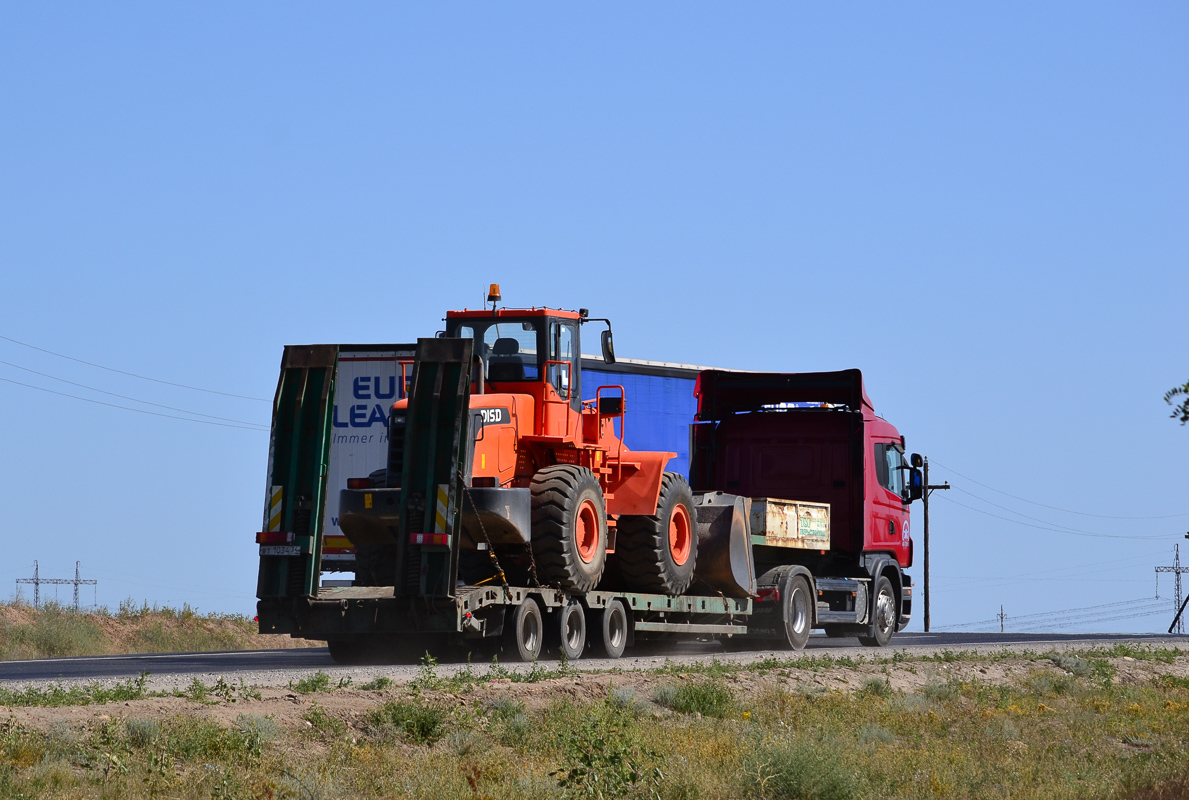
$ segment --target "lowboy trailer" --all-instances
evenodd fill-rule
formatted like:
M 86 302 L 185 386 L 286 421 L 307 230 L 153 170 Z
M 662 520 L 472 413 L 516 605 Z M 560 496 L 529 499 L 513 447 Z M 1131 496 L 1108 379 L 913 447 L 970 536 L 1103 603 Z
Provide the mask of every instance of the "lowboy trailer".
M 355 548 L 356 576 L 351 586 L 321 586 L 328 455 L 334 428 L 333 397 L 342 349 L 331 345 L 286 347 L 274 408 L 265 526 L 260 533 L 259 630 L 327 641 L 335 660 L 350 663 L 488 642 L 513 660 L 534 660 L 547 648 L 574 660 L 591 648 L 613 659 L 644 638 L 722 638 L 728 645 L 802 648 L 813 627 L 880 647 L 908 623 L 911 607 L 909 503 L 922 493 L 918 457 L 905 461 L 903 436 L 874 413 L 859 371 L 788 374 L 701 370 L 692 389 L 697 406 L 681 449 L 689 457 L 689 477 L 665 469 L 678 452 L 629 450 L 625 444 L 625 409 L 633 400 L 620 384 L 583 392 L 579 332 L 590 319 L 584 312 L 497 309 L 448 313 L 445 336 L 417 341 L 408 397 L 392 403 L 387 422 L 388 464 L 351 480 L 338 499 L 338 525 Z M 605 368 L 615 374 L 609 322 L 602 336 Z

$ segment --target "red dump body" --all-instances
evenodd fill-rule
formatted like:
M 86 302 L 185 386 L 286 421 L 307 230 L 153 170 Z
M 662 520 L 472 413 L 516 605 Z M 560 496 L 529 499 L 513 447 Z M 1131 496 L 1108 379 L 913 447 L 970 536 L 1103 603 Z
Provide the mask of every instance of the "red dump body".
M 895 427 L 876 415 L 864 388 L 860 370 L 817 373 L 747 373 L 710 370 L 700 373 L 696 389 L 698 410 L 692 435 L 691 482 L 696 490 L 831 504 L 831 554 L 837 556 L 887 553 L 904 569 L 912 564 L 909 508 L 902 492 L 907 473 L 903 439 Z

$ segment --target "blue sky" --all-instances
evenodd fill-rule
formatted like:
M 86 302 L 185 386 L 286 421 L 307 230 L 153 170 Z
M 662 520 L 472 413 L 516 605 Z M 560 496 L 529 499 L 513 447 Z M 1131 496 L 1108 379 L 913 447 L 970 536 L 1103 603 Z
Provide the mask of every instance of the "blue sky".
M 1181 4 L 810 6 L 754 4 L 330 6 L 213 4 L 5 5 L 0 20 L 0 336 L 163 382 L 271 399 L 284 343 L 404 341 L 436 331 L 445 309 L 476 305 L 487 282 L 501 282 L 507 303 L 583 307 L 614 319 L 620 356 L 786 372 L 861 367 L 873 402 L 957 489 L 934 503 L 934 626 L 1012 616 L 1144 599 L 1189 525 L 1189 430 L 1170 420 L 1161 394 L 1189 378 L 1183 315 L 1189 288 L 1189 11 Z M 124 598 L 252 613 L 267 434 L 129 412 L 0 381 L 0 412 L 7 421 L 0 467 L 0 591 L 40 562 L 43 575 L 66 577 L 78 559 L 109 606 Z M 0 378 L 173 416 L 165 406 L 266 426 L 270 403 L 194 391 L 99 369 L 0 340 Z M 1089 628 L 1159 630 L 1171 615 L 1103 621 L 1108 610 L 1087 611 Z

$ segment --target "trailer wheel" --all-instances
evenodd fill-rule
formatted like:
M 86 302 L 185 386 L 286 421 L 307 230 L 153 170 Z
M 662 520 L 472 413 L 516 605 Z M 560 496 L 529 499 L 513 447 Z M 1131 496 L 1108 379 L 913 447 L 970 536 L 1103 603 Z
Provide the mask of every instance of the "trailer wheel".
M 648 516 L 624 516 L 620 517 L 614 558 L 625 589 L 676 595 L 684 593 L 692 583 L 697 553 L 697 539 L 693 496 L 687 481 L 677 473 L 667 472 L 663 476 L 655 514 Z
M 859 640 L 862 645 L 870 647 L 882 647 L 888 645 L 895 631 L 897 618 L 895 596 L 890 580 L 885 576 L 880 575 L 876 583 L 876 595 L 874 621 L 875 635 L 870 637 L 866 636 L 858 636 Z
M 512 661 L 536 661 L 540 654 L 542 646 L 543 622 L 540 608 L 535 600 L 528 598 L 512 610 L 510 621 L 505 625 L 505 651 Z
M 327 642 L 329 653 L 332 659 L 336 664 L 353 665 L 364 664 L 368 662 L 371 649 L 366 641 L 355 639 L 332 639 Z
M 811 601 L 813 601 L 809 583 L 805 576 L 799 574 L 791 576 L 783 589 L 781 599 L 780 612 L 784 635 L 782 641 L 788 648 L 799 651 L 805 647 L 810 634 L 812 623 Z
M 585 650 L 587 639 L 586 617 L 581 605 L 577 603 L 569 603 L 557 609 L 557 618 L 554 637 L 559 653 L 569 660 L 575 660 L 581 658 Z
M 560 464 L 544 468 L 534 475 L 531 483 L 532 503 L 532 550 L 540 581 L 571 591 L 584 592 L 593 590 L 601 578 L 606 564 L 607 523 L 604 499 L 600 485 L 591 470 L 576 465 Z
M 602 655 L 610 659 L 617 659 L 622 656 L 627 645 L 629 636 L 629 620 L 625 605 L 620 599 L 613 599 L 608 603 L 607 607 L 592 615 L 594 626 L 601 634 L 598 644 Z

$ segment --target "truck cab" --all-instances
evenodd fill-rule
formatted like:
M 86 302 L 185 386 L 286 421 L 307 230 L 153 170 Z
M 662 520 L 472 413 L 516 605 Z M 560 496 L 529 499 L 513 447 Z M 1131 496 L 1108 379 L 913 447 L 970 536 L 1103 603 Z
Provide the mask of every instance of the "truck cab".
M 861 592 L 871 599 L 873 616 L 877 614 L 879 578 L 888 580 L 895 608 L 894 630 L 905 627 L 911 612 L 911 583 L 904 571 L 912 564 L 913 552 L 909 506 L 921 493 L 921 475 L 904 457 L 904 439 L 893 425 L 875 414 L 858 369 L 826 373 L 746 373 L 711 370 L 701 373 L 697 386 L 698 412 L 691 430 L 691 485 L 695 492 L 721 492 L 748 497 L 804 502 L 828 507 L 829 545 L 809 545 L 791 538 L 753 537 L 757 573 L 763 575 L 792 566 L 802 567 L 816 579 L 827 576 L 863 581 Z M 834 633 L 857 633 L 859 626 L 830 622 L 819 625 Z M 818 618 L 828 621 L 837 609 L 819 597 Z

